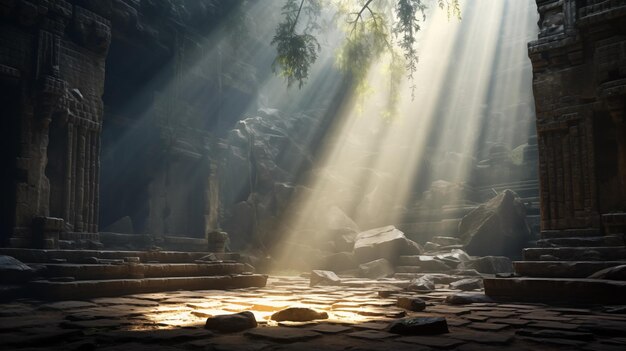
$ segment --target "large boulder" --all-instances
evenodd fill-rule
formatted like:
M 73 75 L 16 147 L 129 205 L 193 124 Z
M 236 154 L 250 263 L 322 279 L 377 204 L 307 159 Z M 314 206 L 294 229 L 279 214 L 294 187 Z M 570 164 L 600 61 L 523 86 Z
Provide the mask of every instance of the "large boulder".
M 370 262 L 378 259 L 385 258 L 394 264 L 397 260 L 400 255 L 418 255 L 422 252 L 418 244 L 407 238 L 404 233 L 392 226 L 385 226 L 387 227 L 378 228 L 359 233 L 356 238 L 354 246 L 354 252 L 357 262 L 362 263 Z
M 519 256 L 526 244 L 531 238 L 531 232 L 525 220 L 526 210 L 519 197 L 512 190 L 505 190 L 489 201 L 475 209 L 463 218 L 459 226 L 459 235 L 467 253 L 476 256 L 486 256 L 490 255 L 514 257 Z

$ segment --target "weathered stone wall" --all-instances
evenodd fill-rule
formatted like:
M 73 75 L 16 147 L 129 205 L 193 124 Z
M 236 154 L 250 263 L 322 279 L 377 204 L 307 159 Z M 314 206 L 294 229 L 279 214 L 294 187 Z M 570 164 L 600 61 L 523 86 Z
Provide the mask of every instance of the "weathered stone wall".
M 128 233 L 149 233 L 159 237 L 170 235 L 204 237 L 209 229 L 217 228 L 218 198 L 216 167 L 210 155 L 215 155 L 216 138 L 211 134 L 221 114 L 228 112 L 229 105 L 215 103 L 224 96 L 239 97 L 247 95 L 226 82 L 217 87 L 218 75 L 212 62 L 205 62 L 198 70 L 197 60 L 211 50 L 210 43 L 202 38 L 240 2 L 217 0 L 108 0 L 98 1 L 76 0 L 1 0 L 0 6 L 0 92 L 2 107 L 1 131 L 3 172 L 0 229 L 1 245 L 30 247 L 59 245 L 59 239 L 97 239 L 100 224 L 108 225 L 125 216 L 136 226 Z M 207 98 L 191 97 L 190 90 L 206 92 Z
M 626 210 L 626 131 L 624 121 L 626 98 L 626 2 L 614 0 L 538 0 L 540 33 L 538 40 L 529 44 L 529 54 L 533 64 L 540 166 L 542 230 L 557 230 L 590 228 L 597 233 L 601 228 L 601 214 Z
M 3 210 L 3 243 L 15 246 L 51 246 L 55 242 L 42 240 L 46 231 L 97 232 L 98 210 L 99 136 L 102 124 L 103 110 L 101 99 L 104 81 L 104 62 L 111 36 L 108 20 L 72 2 L 60 0 L 48 1 L 0 1 L 0 65 L 1 95 L 13 96 L 3 107 L 3 119 L 11 129 L 2 131 L 8 135 L 8 149 L 3 150 L 3 166 L 9 169 L 2 183 L 8 199 Z M 60 221 L 38 221 L 38 230 L 33 230 L 34 218 L 51 215 L 65 218 L 65 227 L 60 226 Z M 55 159 L 54 163 L 48 163 L 51 150 Z
M 132 234 L 149 234 L 159 241 L 172 236 L 204 238 L 207 232 L 218 227 L 217 221 L 219 206 L 216 161 L 218 152 L 216 130 L 222 122 L 234 124 L 233 118 L 239 118 L 252 91 L 233 86 L 242 81 L 223 82 L 221 77 L 240 62 L 236 59 L 227 56 L 228 50 L 220 40 L 226 39 L 213 35 L 220 22 L 229 18 L 229 12 L 240 2 L 213 0 L 179 2 L 160 0 L 156 1 L 113 1 L 111 7 L 106 9 L 112 18 L 113 38 L 108 58 L 104 95 L 105 119 L 103 130 L 101 223 L 103 230 Z M 247 89 L 253 89 L 254 82 L 247 82 Z

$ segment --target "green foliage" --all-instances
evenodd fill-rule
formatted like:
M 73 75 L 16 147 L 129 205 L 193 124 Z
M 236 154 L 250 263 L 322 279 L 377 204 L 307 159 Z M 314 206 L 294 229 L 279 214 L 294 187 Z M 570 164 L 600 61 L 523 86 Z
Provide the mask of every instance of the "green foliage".
M 282 76 L 286 78 L 288 86 L 291 86 L 296 80 L 301 88 L 308 77 L 310 68 L 317 59 L 319 51 L 321 47 L 316 37 L 309 32 L 320 28 L 316 20 L 320 13 L 321 9 L 320 1 L 312 0 L 288 0 L 282 9 L 284 19 L 277 27 L 275 36 L 272 41 L 272 45 L 276 45 L 277 49 L 277 56 L 273 64 L 273 68 L 274 72 L 279 71 Z M 308 20 L 302 33 L 298 34 L 296 31 L 300 17 L 302 13 L 308 14 Z M 304 6 L 305 2 L 309 5 Z
M 389 57 L 390 90 L 394 95 L 401 80 L 400 69 L 404 65 L 404 70 L 411 82 L 418 63 L 417 35 L 426 16 L 428 7 L 426 3 L 434 3 L 441 9 L 447 11 L 449 18 L 454 17 L 460 18 L 460 5 L 458 0 L 326 0 L 325 4 L 335 6 L 337 23 L 343 23 L 346 36 L 345 43 L 338 53 L 338 66 L 350 75 L 357 84 L 357 89 L 365 91 L 365 79 L 373 63 L 385 55 Z M 286 78 L 289 86 L 296 81 L 301 88 L 308 77 L 310 68 L 315 62 L 321 48 L 314 34 L 320 29 L 317 20 L 321 12 L 321 0 L 288 0 L 283 7 L 284 19 L 278 26 L 272 42 L 277 48 L 277 56 L 273 66 L 275 71 Z M 296 30 L 303 13 L 307 18 L 306 24 L 301 26 L 301 35 Z M 411 84 L 413 92 L 416 85 Z

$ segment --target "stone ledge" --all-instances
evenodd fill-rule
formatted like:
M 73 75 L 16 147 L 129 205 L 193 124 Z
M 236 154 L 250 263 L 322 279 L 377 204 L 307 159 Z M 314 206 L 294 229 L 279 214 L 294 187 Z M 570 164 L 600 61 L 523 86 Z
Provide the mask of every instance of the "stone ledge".
M 530 248 L 524 249 L 523 254 L 525 260 L 534 261 L 540 261 L 542 255 L 550 255 L 555 257 L 560 260 L 583 260 L 582 257 L 592 256 L 597 257 L 593 260 L 617 261 L 620 260 L 626 260 L 626 246 L 617 246 L 615 247 L 570 247 L 548 248 Z
M 23 262 L 34 263 L 49 263 L 56 259 L 66 259 L 68 263 L 84 263 L 88 259 L 92 257 L 103 259 L 123 259 L 126 257 L 139 257 L 141 262 L 149 262 L 153 261 L 161 263 L 191 263 L 210 253 L 210 252 L 159 251 L 117 251 L 95 250 L 44 250 L 30 249 L 8 248 L 0 248 L 0 255 L 6 255 L 11 256 Z M 218 260 L 238 260 L 241 256 L 237 253 L 213 253 Z
M 598 271 L 607 268 L 626 264 L 626 261 L 567 261 L 563 262 L 559 261 L 519 261 L 514 263 L 516 273 L 522 276 L 544 278 L 585 278 Z
M 195 290 L 232 289 L 254 287 L 265 287 L 267 280 L 267 275 L 240 275 L 205 277 L 178 277 L 135 279 L 103 280 L 64 282 L 52 282 L 45 280 L 31 282 L 26 287 L 33 297 L 46 300 L 63 300 L 70 296 L 74 299 L 79 299 L 110 296 L 118 296 L 131 294 L 160 292 L 178 290 Z
M 576 303 L 597 304 L 623 304 L 626 293 L 626 281 L 619 281 L 587 279 L 543 278 L 484 278 L 485 294 L 490 297 L 499 300 L 530 302 Z
M 214 263 L 199 264 L 191 263 L 157 264 L 122 264 L 118 265 L 102 264 L 45 264 L 45 276 L 50 278 L 53 277 L 73 277 L 77 280 L 127 279 L 134 278 L 150 278 L 179 277 L 214 276 L 234 274 L 240 274 L 244 272 L 245 268 L 244 264 L 240 263 L 228 263 L 216 262 Z

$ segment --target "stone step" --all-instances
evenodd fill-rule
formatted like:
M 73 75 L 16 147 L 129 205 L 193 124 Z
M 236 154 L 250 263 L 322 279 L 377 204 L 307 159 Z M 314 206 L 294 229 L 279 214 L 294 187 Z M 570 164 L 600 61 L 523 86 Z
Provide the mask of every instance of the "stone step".
M 117 264 L 113 265 L 109 264 L 42 264 L 45 268 L 43 274 L 46 278 L 63 277 L 72 277 L 76 280 L 97 280 L 120 279 L 145 278 L 180 277 L 205 276 L 211 276 L 237 274 L 243 273 L 246 269 L 244 264 L 240 263 L 227 263 L 219 262 L 202 264 L 188 263 L 158 264 Z
M 517 274 L 522 276 L 531 277 L 554 278 L 585 278 L 600 270 L 607 268 L 626 264 L 626 261 L 518 261 L 513 263 Z
M 528 302 L 552 302 L 562 304 L 576 303 L 595 304 L 623 304 L 626 293 L 626 281 L 601 280 L 595 279 L 560 278 L 536 278 L 523 277 L 519 278 L 484 278 L 485 294 L 497 300 Z
M 614 247 L 595 247 L 591 248 L 583 247 L 570 247 L 548 248 L 527 248 L 523 250 L 523 254 L 524 260 L 533 261 L 554 261 L 558 260 L 569 261 L 615 261 L 626 260 L 626 247 L 622 246 L 618 246 Z M 555 258 L 553 259 L 549 259 L 549 255 Z
M 160 251 L 119 251 L 97 250 L 46 250 L 30 249 L 8 248 L 0 248 L 0 255 L 6 255 L 11 256 L 23 262 L 34 263 L 52 263 L 56 260 L 62 259 L 67 261 L 67 263 L 89 263 L 93 257 L 100 259 L 123 259 L 127 257 L 138 257 L 142 263 L 154 262 L 163 263 L 192 263 L 202 257 L 211 253 L 209 252 Z M 215 253 L 216 258 L 220 260 L 239 260 L 241 256 L 237 253 Z
M 601 236 L 600 230 L 593 228 L 587 229 L 578 229 L 556 230 L 545 230 L 541 232 L 541 238 L 544 239 L 558 238 L 569 237 L 592 237 Z
M 537 246 L 542 247 L 600 247 L 625 246 L 624 235 L 608 235 L 606 236 L 582 237 L 568 237 L 545 239 L 537 240 Z
M 99 280 L 91 280 L 68 282 L 53 282 L 44 280 L 29 282 L 24 291 L 31 297 L 44 300 L 61 300 L 70 298 L 75 299 L 82 299 L 98 297 L 109 297 L 143 293 L 150 293 L 179 290 L 217 290 L 256 287 L 265 287 L 267 280 L 267 275 L 251 274 L 237 275 L 202 277 L 178 277 L 131 279 Z

